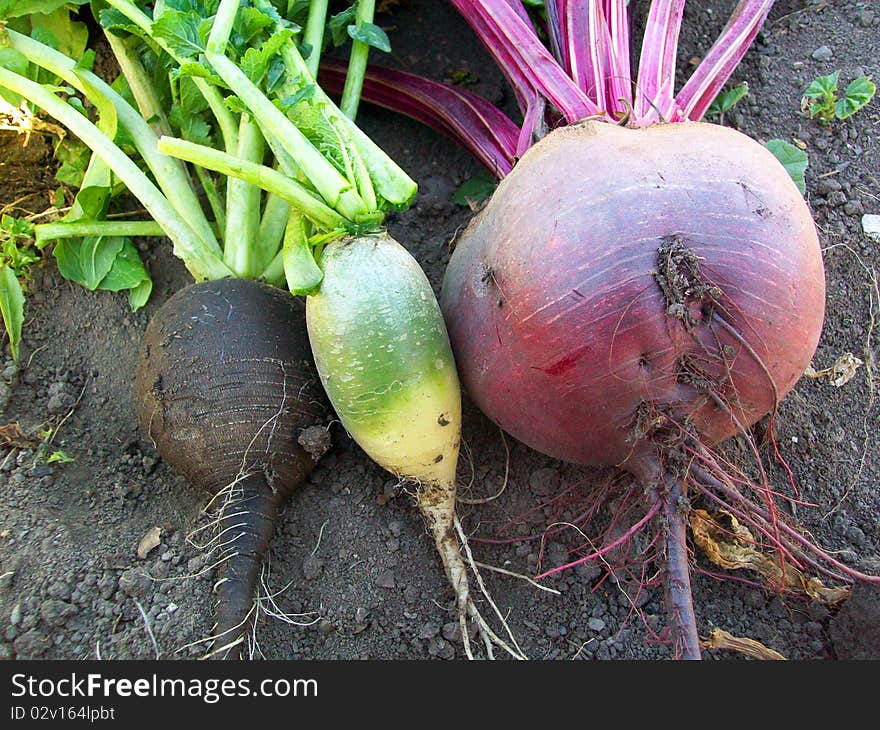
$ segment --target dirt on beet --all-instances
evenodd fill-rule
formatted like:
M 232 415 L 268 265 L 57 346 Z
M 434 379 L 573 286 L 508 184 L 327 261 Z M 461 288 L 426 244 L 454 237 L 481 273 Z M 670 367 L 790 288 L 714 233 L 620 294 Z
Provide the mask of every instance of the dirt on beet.
M 48 255 L 29 285 L 21 361 L 15 366 L 6 347 L 0 367 L 0 658 L 192 658 L 203 654 L 212 623 L 214 571 L 194 532 L 211 518 L 202 512 L 210 497 L 190 486 L 163 463 L 137 426 L 133 382 L 139 341 L 153 312 L 190 279 L 166 240 L 150 239 L 138 243 L 156 285 L 148 306 L 133 314 L 124 295 L 87 291 L 62 279 Z M 872 2 L 832 2 L 779 1 L 733 81 L 748 81 L 749 95 L 723 121 L 760 141 L 779 137 L 807 148 L 807 197 L 819 230 L 826 264 L 827 307 L 824 331 L 812 365 L 819 372 L 849 352 L 862 361 L 851 380 L 837 387 L 828 377 L 804 378 L 784 401 L 772 426 L 800 496 L 794 517 L 820 544 L 853 568 L 880 573 L 880 437 L 877 398 L 878 245 L 862 233 L 861 216 L 880 213 L 880 104 L 876 100 L 847 121 L 824 127 L 800 113 L 801 92 L 814 77 L 840 69 L 842 82 L 864 74 L 880 79 L 880 10 Z M 262 616 L 254 632 L 259 655 L 271 659 L 452 659 L 464 657 L 452 600 L 439 560 L 406 487 L 371 462 L 337 423 L 331 427 L 332 448 L 282 513 L 263 580 L 282 619 Z M 484 579 L 526 655 L 536 659 L 662 659 L 671 655 L 661 636 L 666 620 L 661 590 L 643 587 L 649 576 L 607 561 L 557 573 L 537 586 L 523 579 L 567 562 L 607 528 L 614 500 L 583 519 L 598 490 L 626 489 L 619 475 L 554 461 L 505 436 L 465 398 L 460 513 L 477 561 L 506 571 L 483 570 Z M 701 636 L 716 628 L 762 644 L 790 659 L 880 658 L 880 590 L 865 583 L 839 606 L 772 594 L 748 571 L 724 572 L 697 550 L 693 557 L 694 602 Z M 417 257 L 438 293 L 451 242 L 474 213 L 451 202 L 455 189 L 480 170 L 465 152 L 415 122 L 362 106 L 361 125 L 421 184 L 416 205 L 390 219 L 390 232 Z M 409 0 L 380 19 L 390 30 L 395 53 L 383 62 L 439 79 L 467 79 L 473 89 L 512 113 L 512 95 L 478 42 L 450 5 L 426 0 Z M 0 134 L 1 206 L 37 211 L 47 206 L 53 189 L 51 144 L 36 134 L 25 149 L 14 133 Z M 689 4 L 678 58 L 682 73 L 707 50 L 735 3 L 726 1 Z M 769 459 L 771 477 L 784 494 L 792 491 L 782 463 Z M 730 460 L 746 464 L 748 452 L 734 440 L 724 446 Z M 726 660 L 744 656 L 731 650 L 709 649 L 706 658 Z M 52 451 L 67 457 L 49 462 Z

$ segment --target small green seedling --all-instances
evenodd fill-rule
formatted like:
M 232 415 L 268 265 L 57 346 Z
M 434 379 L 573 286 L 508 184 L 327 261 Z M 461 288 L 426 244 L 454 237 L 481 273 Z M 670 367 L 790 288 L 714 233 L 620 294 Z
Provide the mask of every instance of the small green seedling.
M 63 450 L 59 449 L 49 454 L 46 460 L 46 464 L 57 463 L 69 463 L 75 461 L 75 459 L 67 454 Z
M 749 94 L 748 84 L 744 81 L 743 83 L 718 94 L 707 109 L 706 116 L 717 116 L 721 125 L 724 121 L 724 114 L 728 111 L 740 101 Z
M 481 170 L 474 176 L 463 183 L 452 196 L 452 201 L 457 205 L 469 207 L 474 212 L 478 211 L 493 194 L 497 185 L 495 179 L 486 172 Z
M 816 119 L 825 124 L 829 124 L 836 120 L 845 120 L 870 102 L 876 91 L 875 83 L 865 75 L 855 79 L 846 87 L 842 97 L 838 98 L 838 85 L 840 70 L 828 75 L 816 78 L 805 91 L 801 103 L 802 111 L 812 119 Z

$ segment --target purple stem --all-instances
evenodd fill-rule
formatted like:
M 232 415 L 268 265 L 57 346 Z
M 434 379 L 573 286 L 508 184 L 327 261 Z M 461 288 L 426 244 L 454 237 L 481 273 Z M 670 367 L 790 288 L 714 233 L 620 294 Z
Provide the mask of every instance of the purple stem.
M 619 113 L 625 113 L 631 109 L 633 100 L 630 61 L 630 49 L 629 22 L 626 0 L 605 0 L 604 13 L 609 30 L 610 41 L 609 48 L 609 57 L 611 74 L 608 80 L 609 108 Z
M 515 161 L 520 132 L 515 123 L 489 102 L 474 93 L 404 72 L 382 67 L 370 66 L 365 74 L 362 97 L 365 101 L 411 117 L 450 137 L 466 149 L 494 175 L 500 179 L 509 174 Z M 322 61 L 319 84 L 329 93 L 340 93 L 344 84 L 346 65 L 330 59 Z
M 687 118 L 695 121 L 702 118 L 712 101 L 722 88 L 736 67 L 741 61 L 763 24 L 775 0 L 741 0 L 727 24 L 712 47 L 676 97 L 677 104 Z
M 531 145 L 537 131 L 545 116 L 546 104 L 544 100 L 536 94 L 532 100 L 528 102 L 526 112 L 517 143 L 516 153 L 517 158 L 521 157 Z
M 547 31 L 551 50 L 554 56 L 562 67 L 568 69 L 568 65 L 563 54 L 560 18 L 560 13 L 558 5 L 558 0 L 548 0 L 545 4 L 547 12 Z
M 644 123 L 667 111 L 673 98 L 675 68 L 676 64 L 678 39 L 684 10 L 685 0 L 654 0 L 651 5 L 646 24 L 639 65 L 634 114 L 637 120 Z
M 589 116 L 602 115 L 601 109 L 571 80 L 538 38 L 531 25 L 523 20 L 517 12 L 512 9 L 507 0 L 450 0 L 476 32 L 514 88 L 524 114 L 527 110 L 527 102 L 535 92 L 543 96 L 559 110 L 568 123 L 572 123 Z

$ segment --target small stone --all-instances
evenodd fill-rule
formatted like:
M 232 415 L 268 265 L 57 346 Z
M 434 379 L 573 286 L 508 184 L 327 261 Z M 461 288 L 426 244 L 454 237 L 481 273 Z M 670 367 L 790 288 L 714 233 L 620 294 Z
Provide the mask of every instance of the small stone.
M 841 191 L 834 191 L 827 196 L 828 205 L 834 207 L 839 207 L 847 202 L 847 198 L 845 194 Z
M 172 614 L 176 612 L 179 608 L 177 604 L 172 602 L 173 603 L 169 603 L 166 607 L 165 610 L 168 614 Z
M 439 634 L 441 629 L 436 623 L 425 623 L 420 629 L 417 637 L 424 640 L 428 640 L 433 638 Z
M 864 214 L 864 207 L 860 201 L 851 201 L 853 200 L 847 202 L 844 206 L 844 212 L 849 216 L 854 217 L 858 217 Z
M 10 614 L 10 624 L 14 626 L 18 625 L 21 621 L 21 603 L 16 603 L 12 610 Z
M 433 639 L 429 642 L 428 649 L 429 655 L 448 660 L 453 659 L 455 654 L 453 646 L 444 639 L 438 637 Z
M 16 655 L 20 658 L 38 658 L 51 648 L 52 644 L 51 640 L 43 633 L 36 629 L 33 629 L 21 635 L 16 638 L 13 645 Z
M 19 367 L 15 363 L 11 363 L 5 367 L 2 373 L 2 378 L 8 382 L 12 382 L 18 375 L 19 371 Z
M 332 445 L 330 434 L 326 427 L 319 426 L 311 426 L 303 430 L 303 431 L 298 437 L 298 442 L 312 457 L 316 462 L 327 453 Z
M 863 215 L 861 223 L 864 234 L 869 238 L 875 240 L 880 240 L 880 215 L 874 214 L 869 214 L 867 215 Z
M 58 415 L 66 411 L 68 400 L 64 394 L 57 394 L 50 397 L 46 407 L 49 414 Z
M 816 188 L 818 195 L 822 196 L 826 196 L 831 193 L 842 189 L 841 183 L 832 177 L 819 179 Z
M 451 642 L 458 642 L 461 638 L 461 628 L 460 623 L 456 621 L 457 622 L 449 622 L 443 625 L 442 632 L 444 639 Z
M 591 617 L 587 623 L 588 627 L 595 632 L 601 632 L 605 629 L 606 625 L 605 621 L 597 617 Z
M 395 589 L 396 584 L 393 572 L 389 570 L 384 570 L 376 579 L 376 584 L 382 588 L 391 589 Z
M 811 56 L 814 60 L 821 61 L 825 61 L 830 60 L 833 56 L 833 51 L 828 45 L 823 45 L 816 49 L 812 52 Z
M 558 492 L 561 479 L 558 469 L 552 468 L 541 468 L 532 472 L 529 479 L 529 485 L 534 494 L 538 496 L 549 496 Z
M 148 595 L 152 592 L 152 581 L 148 575 L 139 570 L 133 569 L 128 569 L 122 573 L 119 579 L 119 586 L 122 591 L 133 597 L 144 597 Z
M 358 624 L 363 624 L 366 620 L 369 615 L 369 611 L 363 607 L 359 607 L 355 613 L 355 622 Z
M 66 582 L 59 580 L 51 583 L 47 590 L 48 597 L 64 600 L 70 599 L 71 594 L 71 588 Z
M 310 581 L 317 579 L 321 574 L 323 570 L 323 561 L 319 558 L 313 555 L 309 555 L 303 560 L 302 567 L 303 573 L 306 579 Z
M 325 619 L 321 619 L 318 625 L 318 629 L 324 636 L 331 634 L 335 630 L 333 624 L 329 620 Z
M 866 28 L 871 26 L 875 18 L 874 12 L 869 9 L 863 9 L 859 15 L 858 20 L 859 25 Z
M 13 652 L 12 648 L 9 644 L 5 643 L 0 643 L 0 661 L 9 660 L 13 659 Z
M 40 608 L 40 612 L 42 619 L 52 626 L 62 626 L 68 617 L 76 613 L 77 609 L 74 605 L 58 599 L 51 599 L 44 602 Z
M 847 531 L 847 537 L 854 546 L 859 547 L 863 547 L 866 540 L 865 532 L 860 528 L 856 526 L 852 526 Z

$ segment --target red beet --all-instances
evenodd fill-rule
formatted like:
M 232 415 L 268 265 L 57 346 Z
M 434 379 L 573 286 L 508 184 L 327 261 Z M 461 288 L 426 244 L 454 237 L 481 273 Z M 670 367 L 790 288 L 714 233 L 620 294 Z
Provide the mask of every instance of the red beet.
M 589 122 L 558 130 L 530 149 L 457 242 L 443 284 L 441 300 L 463 384 L 479 408 L 508 432 L 537 450 L 574 463 L 620 465 L 646 482 L 658 474 L 657 446 L 654 437 L 666 418 L 691 427 L 706 443 L 718 443 L 768 413 L 804 372 L 817 346 L 824 314 L 824 274 L 816 230 L 806 204 L 786 172 L 766 149 L 735 130 L 702 123 L 683 123 L 634 129 Z
M 677 655 L 700 658 L 699 640 L 691 595 L 685 528 L 688 485 L 709 490 L 725 486 L 709 474 L 702 480 L 681 467 L 707 447 L 741 431 L 772 410 L 803 373 L 817 346 L 824 315 L 823 265 L 816 230 L 804 200 L 782 166 L 761 145 L 731 129 L 695 122 L 634 129 L 587 121 L 555 131 L 528 151 L 459 239 L 444 278 L 441 301 L 462 382 L 477 406 L 510 434 L 543 453 L 582 464 L 620 466 L 642 483 L 651 515 L 662 515 L 667 600 Z M 782 541 L 774 506 L 763 512 L 735 490 L 724 497 L 788 559 L 794 554 Z

